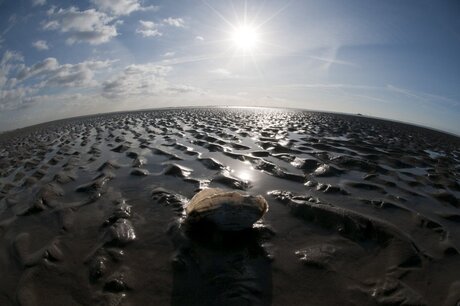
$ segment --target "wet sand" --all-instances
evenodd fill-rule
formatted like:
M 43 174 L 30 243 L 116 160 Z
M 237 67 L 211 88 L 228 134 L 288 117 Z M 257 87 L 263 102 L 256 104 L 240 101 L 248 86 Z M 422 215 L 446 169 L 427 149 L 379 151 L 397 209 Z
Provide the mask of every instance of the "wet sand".
M 362 117 L 278 109 L 184 108 L 109 114 L 63 120 L 5 133 L 0 136 L 0 305 L 447 305 L 458 305 L 460 298 L 460 138 L 440 132 L 404 124 Z M 220 232 L 211 225 L 188 227 L 181 222 L 185 203 L 197 192 L 209 186 L 264 195 L 270 206 L 268 213 L 252 229 L 233 233 Z

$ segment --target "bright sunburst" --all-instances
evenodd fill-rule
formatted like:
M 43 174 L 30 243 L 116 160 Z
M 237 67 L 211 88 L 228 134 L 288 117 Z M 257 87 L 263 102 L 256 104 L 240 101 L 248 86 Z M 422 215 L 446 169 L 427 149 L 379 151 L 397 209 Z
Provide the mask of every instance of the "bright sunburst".
M 259 41 L 259 35 L 256 28 L 252 26 L 248 25 L 241 25 L 234 28 L 232 35 L 232 39 L 234 43 L 237 48 L 243 51 L 252 51 L 256 48 Z
M 250 4 L 248 0 L 238 0 L 236 5 L 232 1 L 225 1 L 229 6 L 224 13 L 215 8 L 205 0 L 202 0 L 214 13 L 218 17 L 226 24 L 221 28 L 217 27 L 216 30 L 222 33 L 216 36 L 217 40 L 213 41 L 219 44 L 224 51 L 222 56 L 229 57 L 231 61 L 238 58 L 244 65 L 249 57 L 254 63 L 268 54 L 266 46 L 275 46 L 271 43 L 273 32 L 268 28 L 268 23 L 280 13 L 287 5 L 282 7 L 277 10 L 272 10 L 268 7 L 255 5 L 253 1 Z

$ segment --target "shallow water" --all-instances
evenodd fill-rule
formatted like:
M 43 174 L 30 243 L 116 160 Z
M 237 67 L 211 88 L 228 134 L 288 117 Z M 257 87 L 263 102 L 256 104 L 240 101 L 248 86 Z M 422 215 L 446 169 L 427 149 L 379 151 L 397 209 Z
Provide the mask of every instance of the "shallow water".
M 64 120 L 3 134 L 0 138 L 0 248 L 0 305 L 347 305 L 455 305 L 460 299 L 460 209 L 460 140 L 453 136 L 413 126 L 361 117 L 275 109 L 177 109 L 110 114 Z M 269 211 L 253 229 L 239 233 L 222 233 L 210 227 L 188 228 L 181 221 L 184 204 L 198 191 L 209 186 L 264 195 L 270 206 Z

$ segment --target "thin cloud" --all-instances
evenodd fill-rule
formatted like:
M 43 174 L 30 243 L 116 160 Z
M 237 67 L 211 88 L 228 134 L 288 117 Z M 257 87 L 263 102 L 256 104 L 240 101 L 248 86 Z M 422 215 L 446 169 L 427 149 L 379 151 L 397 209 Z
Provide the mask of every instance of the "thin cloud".
M 328 66 L 325 68 L 329 68 L 331 66 L 329 65 L 335 64 L 351 66 L 355 66 L 355 64 L 351 62 L 347 61 L 339 60 L 335 58 L 329 58 L 314 56 L 309 56 L 310 58 L 326 63 L 324 64 Z
M 32 6 L 42 6 L 46 4 L 46 0 L 32 0 Z
M 178 57 L 169 59 L 165 59 L 159 62 L 159 64 L 176 65 L 184 64 L 189 63 L 194 63 L 212 60 L 217 59 L 224 59 L 228 57 L 226 55 L 216 54 L 210 54 L 208 55 L 204 54 L 206 55 L 194 56 Z
M 149 11 L 147 10 L 156 11 L 160 10 L 158 6 L 148 6 L 144 7 L 138 0 L 91 0 L 92 3 L 101 11 L 118 16 L 123 15 L 128 15 L 136 11 Z
M 386 87 L 389 91 L 394 92 L 405 95 L 405 96 L 417 99 L 423 99 L 420 95 L 416 94 L 416 93 L 406 89 L 402 88 L 389 84 Z
M 8 33 L 15 25 L 17 21 L 17 19 L 16 14 L 12 14 L 9 19 L 6 27 L 0 34 L 0 49 L 2 48 L 2 44 L 3 44 L 5 40 L 4 38 Z
M 49 50 L 49 47 L 46 41 L 42 40 L 38 40 L 34 42 L 33 41 L 32 46 L 39 51 Z
M 350 84 L 332 83 L 295 83 L 293 84 L 286 84 L 277 86 L 277 87 L 288 88 L 304 88 L 325 89 L 353 89 L 368 90 L 372 90 L 381 89 L 380 87 L 361 85 Z
M 435 106 L 439 106 L 440 101 L 447 104 L 451 106 L 460 106 L 460 101 L 446 97 L 445 96 L 428 93 L 414 91 L 393 85 L 389 84 L 385 87 L 388 91 L 400 94 L 418 101 L 423 103 L 430 104 Z
M 209 73 L 213 74 L 222 79 L 238 78 L 238 75 L 233 74 L 232 72 L 224 68 L 216 68 L 218 69 L 210 70 Z
M 171 70 L 171 67 L 152 64 L 147 64 L 143 65 L 129 65 L 120 73 L 113 78 L 107 81 L 102 84 L 102 94 L 107 97 L 115 97 L 136 95 L 151 94 L 158 92 L 167 87 L 167 83 L 164 78 Z
M 108 98 L 114 98 L 127 97 L 131 98 L 137 96 L 166 95 L 176 95 L 193 92 L 196 93 L 201 93 L 201 90 L 193 86 L 185 84 L 173 84 L 166 79 L 166 76 L 172 71 L 172 67 L 169 66 L 159 65 L 155 63 L 149 63 L 141 65 L 129 65 L 122 71 L 113 78 L 103 83 L 102 88 L 102 95 Z

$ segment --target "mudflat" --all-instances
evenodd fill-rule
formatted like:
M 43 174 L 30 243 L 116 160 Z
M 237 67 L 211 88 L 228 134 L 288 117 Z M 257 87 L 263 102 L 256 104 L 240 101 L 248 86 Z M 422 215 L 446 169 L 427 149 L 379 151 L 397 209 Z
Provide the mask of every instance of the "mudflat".
M 389 305 L 458 305 L 460 296 L 460 138 L 416 126 L 364 117 L 291 110 L 244 108 L 179 108 L 98 115 L 58 121 L 5 133 L 0 138 L 0 305 Z M 210 187 L 264 196 L 270 209 L 251 229 L 235 232 L 222 232 L 209 224 L 188 229 L 183 222 L 185 205 L 199 191 Z

